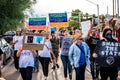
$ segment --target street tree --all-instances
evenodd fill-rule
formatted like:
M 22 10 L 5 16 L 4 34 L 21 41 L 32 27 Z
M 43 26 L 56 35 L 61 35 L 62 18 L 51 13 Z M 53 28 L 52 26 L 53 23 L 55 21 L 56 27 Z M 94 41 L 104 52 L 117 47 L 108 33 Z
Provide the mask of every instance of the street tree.
M 74 9 L 76 10 L 72 10 L 71 17 L 69 19 L 69 28 L 74 27 L 75 28 L 79 28 L 81 26 L 79 25 L 81 20 L 83 17 L 83 12 L 78 9 Z
M 25 16 L 24 12 L 26 9 L 30 9 L 31 5 L 35 3 L 37 1 L 35 0 L 31 1 L 33 0 L 0 0 L 0 34 L 4 33 L 6 31 L 11 30 L 15 30 L 18 26 L 21 27 L 23 22 L 26 15 Z

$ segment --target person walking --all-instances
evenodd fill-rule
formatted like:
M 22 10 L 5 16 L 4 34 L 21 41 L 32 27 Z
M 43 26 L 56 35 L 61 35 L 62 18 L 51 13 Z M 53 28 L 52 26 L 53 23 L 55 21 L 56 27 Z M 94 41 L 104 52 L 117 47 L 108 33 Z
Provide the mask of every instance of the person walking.
M 19 68 L 19 57 L 16 56 L 16 54 L 18 50 L 18 49 L 20 46 L 21 44 L 22 46 L 22 42 L 23 36 L 21 35 L 21 31 L 17 30 L 19 31 L 16 31 L 16 35 L 13 37 L 13 41 L 14 51 L 14 64 L 17 71 Z
M 50 37 L 45 37 L 45 41 L 44 45 L 43 50 L 38 50 L 39 60 L 41 64 L 44 77 L 44 80 L 47 80 L 49 69 L 49 64 L 51 59 L 51 55 L 52 55 L 54 60 L 56 60 L 54 54 L 52 50 L 52 46 L 50 41 L 49 38 Z
M 64 76 L 65 80 L 67 80 L 67 68 L 69 72 L 69 79 L 72 80 L 72 66 L 70 64 L 69 58 L 68 57 L 69 49 L 73 42 L 73 38 L 71 38 L 67 35 L 69 34 L 67 30 L 65 30 L 64 29 L 63 34 L 65 36 L 61 37 L 60 41 L 61 39 L 60 43 L 61 41 L 61 58 L 63 65 L 64 72 Z
M 74 42 L 71 46 L 69 52 L 69 57 L 70 63 L 75 69 L 76 76 L 76 80 L 85 80 L 85 71 L 86 65 L 90 55 L 90 50 L 88 46 L 83 40 L 84 39 L 80 37 L 80 38 L 77 39 L 77 42 Z
M 19 67 L 21 75 L 23 80 L 32 80 L 32 73 L 34 65 L 34 56 L 36 55 L 36 51 L 32 50 L 23 50 L 22 46 L 20 46 L 17 52 L 16 56 L 19 57 L 20 57 L 19 60 Z
M 86 41 L 90 49 L 90 68 L 92 76 L 92 79 L 94 80 L 98 80 L 99 78 L 99 67 L 98 62 L 97 64 L 95 57 L 94 59 L 92 55 L 94 51 L 94 50 L 96 47 L 97 42 L 101 39 L 97 36 L 96 37 L 97 32 L 96 28 L 91 28 L 89 32 L 88 33 L 87 40 Z
M 60 43 L 60 39 L 57 37 L 55 32 L 53 30 L 51 33 L 51 37 L 50 41 L 52 45 L 52 49 L 54 54 L 56 58 L 56 63 L 53 67 L 54 70 L 56 66 L 58 69 L 59 67 L 59 65 L 57 64 L 59 53 Z
M 100 72 L 101 80 L 107 80 L 109 76 L 110 78 L 110 80 L 117 80 L 118 72 L 118 66 L 109 66 L 111 65 L 104 67 L 105 66 L 100 66 Z M 103 32 L 103 36 L 102 34 L 103 39 L 99 41 L 112 42 L 117 42 L 117 40 L 115 40 L 112 36 L 112 30 L 109 28 L 105 28 Z M 97 53 L 94 53 L 93 52 L 93 56 L 94 58 L 98 58 L 98 57 Z M 97 51 L 97 48 L 95 48 L 95 52 Z M 98 43 L 99 43 L 99 42 L 98 41 Z M 113 51 L 113 53 L 114 53 L 114 52 Z

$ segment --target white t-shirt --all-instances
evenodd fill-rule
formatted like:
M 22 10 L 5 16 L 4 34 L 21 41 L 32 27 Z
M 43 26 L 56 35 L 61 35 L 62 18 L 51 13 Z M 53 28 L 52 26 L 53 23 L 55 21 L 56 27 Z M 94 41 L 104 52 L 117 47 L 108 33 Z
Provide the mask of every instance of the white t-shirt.
M 39 49 L 38 54 L 40 57 L 44 57 L 51 58 L 50 50 L 48 49 L 52 48 L 51 42 L 50 41 L 46 41 L 48 42 L 45 42 L 43 49 L 44 50 L 40 50 Z
M 17 39 L 18 41 L 19 42 L 15 43 L 14 48 L 14 50 L 18 50 L 19 48 L 22 44 L 23 36 L 15 36 L 13 37 L 13 41 L 14 43 Z
M 19 68 L 25 68 L 29 66 L 32 67 L 34 67 L 34 57 L 31 51 L 29 50 L 23 50 L 21 53 L 19 60 Z

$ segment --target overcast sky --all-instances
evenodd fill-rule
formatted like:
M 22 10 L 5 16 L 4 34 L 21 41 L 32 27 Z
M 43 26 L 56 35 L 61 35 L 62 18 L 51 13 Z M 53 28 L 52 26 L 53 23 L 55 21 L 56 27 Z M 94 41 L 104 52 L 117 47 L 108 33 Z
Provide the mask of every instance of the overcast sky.
M 90 14 L 97 14 L 97 6 L 85 0 L 37 0 L 37 4 L 34 5 L 33 8 L 35 12 L 33 13 L 37 16 L 45 16 L 49 13 L 53 13 L 66 12 L 64 11 L 70 12 L 75 9 L 80 9 L 83 13 L 87 13 L 86 12 Z M 100 14 L 106 14 L 107 12 L 107 5 L 108 7 L 108 13 L 111 14 L 113 13 L 112 8 L 113 8 L 112 5 L 112 1 L 114 0 L 89 0 L 97 4 L 99 4 L 99 10 Z

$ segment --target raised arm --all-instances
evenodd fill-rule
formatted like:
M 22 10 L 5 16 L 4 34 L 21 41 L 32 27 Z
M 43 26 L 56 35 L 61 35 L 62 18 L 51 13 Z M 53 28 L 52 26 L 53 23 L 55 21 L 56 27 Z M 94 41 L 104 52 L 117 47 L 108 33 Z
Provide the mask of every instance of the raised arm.
M 22 51 L 22 46 L 20 46 L 17 52 L 16 56 L 19 57 Z

